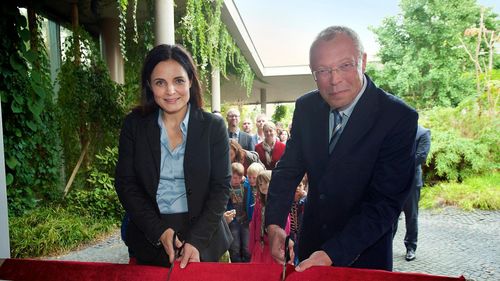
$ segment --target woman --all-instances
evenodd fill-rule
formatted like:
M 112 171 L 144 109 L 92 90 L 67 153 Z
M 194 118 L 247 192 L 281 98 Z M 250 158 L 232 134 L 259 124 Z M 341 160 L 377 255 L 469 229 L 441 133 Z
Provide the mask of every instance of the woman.
M 209 261 L 216 261 L 229 247 L 231 237 L 226 235 L 227 225 L 221 220 L 229 197 L 230 179 L 229 147 L 226 128 L 223 120 L 202 110 L 201 88 L 194 63 L 188 52 L 178 45 L 159 45 L 150 51 L 145 60 L 141 76 L 142 97 L 141 105 L 135 108 L 126 118 L 121 132 L 115 185 L 118 196 L 130 219 L 126 232 L 127 244 L 136 257 L 139 264 L 169 266 L 178 257 L 182 269 L 188 262 Z M 183 249 L 175 252 L 173 241 L 176 236 L 175 247 Z
M 268 171 L 274 169 L 277 163 L 280 159 L 284 152 L 286 145 L 277 140 L 276 133 L 276 126 L 271 122 L 266 122 L 263 127 L 264 134 L 265 138 L 264 141 L 255 146 L 255 150 L 259 155 L 260 160 L 265 166 Z
M 279 136 L 280 140 L 282 143 L 286 144 L 286 143 L 289 138 L 289 134 L 287 130 L 282 130 Z
M 262 164 L 259 158 L 259 155 L 254 151 L 252 151 L 244 150 L 238 142 L 234 139 L 230 139 L 229 141 L 230 145 L 230 162 L 232 163 L 236 162 L 241 163 L 244 167 L 244 175 L 247 176 L 247 170 L 248 168 L 251 164 L 256 162 Z

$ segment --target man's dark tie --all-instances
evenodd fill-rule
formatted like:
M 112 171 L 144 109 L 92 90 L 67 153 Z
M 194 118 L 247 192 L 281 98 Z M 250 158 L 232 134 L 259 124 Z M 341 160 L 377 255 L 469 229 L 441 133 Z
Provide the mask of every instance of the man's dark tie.
M 331 154 L 339 137 L 342 126 L 342 117 L 340 113 L 336 110 L 331 111 L 334 115 L 334 124 L 332 132 L 332 135 L 329 142 L 329 153 Z
M 237 138 L 237 134 L 234 132 L 230 132 L 229 135 L 230 138 Z

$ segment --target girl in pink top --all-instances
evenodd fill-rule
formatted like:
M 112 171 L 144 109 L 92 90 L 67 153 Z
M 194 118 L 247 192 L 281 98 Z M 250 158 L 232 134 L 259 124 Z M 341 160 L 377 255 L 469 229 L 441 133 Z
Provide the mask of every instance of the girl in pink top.
M 260 172 L 257 178 L 258 196 L 257 196 L 253 214 L 250 224 L 250 238 L 249 249 L 251 253 L 251 262 L 254 263 L 276 263 L 275 262 L 271 255 L 269 245 L 269 239 L 264 225 L 265 207 L 268 189 L 271 178 L 271 170 L 265 170 Z M 288 235 L 290 231 L 290 220 L 288 216 L 285 230 Z

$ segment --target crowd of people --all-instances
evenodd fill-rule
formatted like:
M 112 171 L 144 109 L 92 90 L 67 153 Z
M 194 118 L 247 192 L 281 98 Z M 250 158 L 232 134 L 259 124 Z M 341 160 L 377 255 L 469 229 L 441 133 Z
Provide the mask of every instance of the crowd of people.
M 289 137 L 288 132 L 268 120 L 266 114 L 259 114 L 256 119 L 257 132 L 252 135 L 252 122 L 250 118 L 243 118 L 241 131 L 239 127 L 240 115 L 239 109 L 232 108 L 227 111 L 226 119 L 228 124 L 228 136 L 230 144 L 231 176 L 231 186 L 230 197 L 224 217 L 229 226 L 233 239 L 229 249 L 230 258 L 231 262 L 247 262 L 270 263 L 276 262 L 272 258 L 269 246 L 269 240 L 265 226 L 265 208 L 268 189 L 273 170 L 285 151 L 286 141 Z M 302 218 L 303 207 L 307 197 L 307 176 L 297 187 L 296 196 L 286 223 L 286 230 L 297 246 L 300 229 L 299 225 Z M 242 147 L 254 148 L 254 150 L 245 149 Z M 284 139 L 277 137 L 285 135 Z M 253 140 L 249 145 L 248 139 Z
M 216 261 L 228 250 L 232 262 L 285 262 L 285 251 L 290 251 L 290 262 L 300 272 L 312 266 L 344 266 L 392 271 L 392 240 L 396 222 L 409 195 L 413 194 L 408 212 L 417 213 L 421 173 L 414 175 L 424 161 L 430 145 L 430 132 L 422 128 L 417 132 L 418 114 L 401 100 L 379 88 L 365 73 L 366 54 L 356 32 L 344 26 L 331 26 L 322 31 L 311 45 L 309 56 L 311 72 L 318 88 L 296 99 L 292 130 L 287 131 L 282 124 L 270 122 L 264 113 L 255 119 L 256 131 L 252 135 L 252 120 L 245 117 L 240 130 L 240 112 L 235 108 L 228 109 L 225 122 L 220 112 L 209 113 L 203 110 L 202 89 L 192 56 L 180 45 L 158 45 L 147 54 L 141 74 L 141 102 L 125 119 L 120 136 L 115 185 L 118 196 L 126 212 L 123 229 L 124 240 L 137 264 L 171 266 L 176 259 L 183 269 L 189 262 Z M 416 241 L 416 220 L 412 219 L 415 230 L 407 234 L 408 260 L 415 259 Z M 420 145 L 417 160 L 415 151 L 416 142 Z

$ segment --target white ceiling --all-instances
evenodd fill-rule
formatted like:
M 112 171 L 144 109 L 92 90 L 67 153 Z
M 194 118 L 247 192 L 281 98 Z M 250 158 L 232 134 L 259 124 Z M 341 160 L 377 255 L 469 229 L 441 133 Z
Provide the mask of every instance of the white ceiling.
M 261 103 L 261 89 L 265 89 L 267 103 L 276 103 L 293 102 L 298 97 L 316 87 L 308 66 L 306 65 L 282 66 L 265 66 L 254 43 L 233 0 L 225 0 L 222 12 L 222 18 L 233 38 L 239 47 L 257 76 L 253 86 L 252 93 L 247 98 L 246 89 L 239 84 L 239 78 L 227 80 L 221 77 L 221 102 L 234 102 L 250 104 Z

